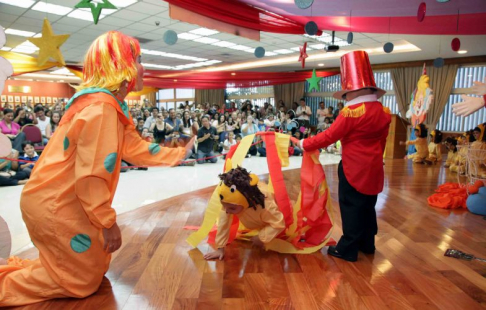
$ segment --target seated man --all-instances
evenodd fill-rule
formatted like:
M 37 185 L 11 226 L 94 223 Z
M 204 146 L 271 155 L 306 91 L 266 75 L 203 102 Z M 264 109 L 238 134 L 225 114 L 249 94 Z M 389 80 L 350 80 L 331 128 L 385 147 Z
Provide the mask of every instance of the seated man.
M 28 180 L 28 175 L 24 172 L 15 172 L 18 168 L 18 161 L 11 161 L 3 159 L 0 159 L 0 186 L 12 186 L 25 184 Z M 17 159 L 19 154 L 17 150 L 13 149 L 8 158 Z
M 219 136 L 217 133 L 215 128 L 211 126 L 209 120 L 208 116 L 203 116 L 201 120 L 203 126 L 198 130 L 197 139 L 198 143 L 197 160 L 198 164 L 202 164 L 206 162 L 216 163 L 218 158 L 214 157 L 213 147 L 215 141 L 219 140 Z M 212 157 L 209 159 L 203 160 L 201 159 L 207 157 Z

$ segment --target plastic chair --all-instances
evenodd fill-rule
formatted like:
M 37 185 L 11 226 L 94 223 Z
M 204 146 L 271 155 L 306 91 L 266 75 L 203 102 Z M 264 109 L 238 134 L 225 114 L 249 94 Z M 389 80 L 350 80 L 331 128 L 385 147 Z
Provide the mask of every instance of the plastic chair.
M 36 125 L 32 124 L 27 124 L 22 127 L 21 131 L 25 133 L 26 139 L 34 143 L 34 147 L 35 151 L 37 151 L 41 152 L 44 150 L 45 146 L 44 146 L 42 134 L 40 130 Z M 36 145 L 36 144 L 40 144 L 41 145 Z

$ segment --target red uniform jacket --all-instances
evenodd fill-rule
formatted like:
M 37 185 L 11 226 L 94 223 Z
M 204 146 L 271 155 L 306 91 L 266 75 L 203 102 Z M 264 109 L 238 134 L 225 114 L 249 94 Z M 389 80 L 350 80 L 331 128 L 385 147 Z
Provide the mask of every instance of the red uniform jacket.
M 303 148 L 308 151 L 326 147 L 335 142 L 341 139 L 342 151 L 342 161 L 344 172 L 348 181 L 358 192 L 368 195 L 376 195 L 382 191 L 384 182 L 383 161 L 383 155 L 391 117 L 388 108 L 384 108 L 380 102 L 374 101 L 349 106 L 344 108 L 329 129 L 313 137 L 303 141 Z

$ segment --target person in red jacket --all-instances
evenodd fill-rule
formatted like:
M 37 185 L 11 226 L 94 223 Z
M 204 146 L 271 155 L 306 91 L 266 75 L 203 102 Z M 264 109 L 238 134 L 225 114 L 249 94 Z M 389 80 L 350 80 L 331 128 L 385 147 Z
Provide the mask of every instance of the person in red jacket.
M 347 103 L 329 129 L 313 137 L 301 141 L 301 145 L 306 152 L 326 147 L 339 140 L 342 144 L 342 160 L 338 166 L 339 186 L 339 200 L 343 230 L 343 234 L 336 247 L 330 246 L 327 254 L 352 262 L 357 260 L 358 252 L 371 253 L 375 252 L 374 237 L 377 232 L 377 224 L 375 206 L 378 194 L 382 191 L 384 182 L 383 157 L 391 117 L 388 108 L 384 108 L 378 100 L 386 92 L 376 86 L 367 53 L 363 51 L 355 51 L 344 55 L 341 59 L 341 76 L 342 90 L 333 95 L 339 100 L 345 99 Z

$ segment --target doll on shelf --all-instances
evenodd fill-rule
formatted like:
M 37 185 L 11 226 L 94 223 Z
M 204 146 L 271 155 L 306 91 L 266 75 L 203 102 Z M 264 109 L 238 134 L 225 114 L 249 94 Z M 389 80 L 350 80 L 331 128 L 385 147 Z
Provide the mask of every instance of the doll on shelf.
M 432 139 L 428 146 L 429 156 L 423 161 L 427 164 L 434 164 L 442 161 L 442 152 L 441 148 L 442 138 L 442 132 L 438 130 L 433 130 L 430 135 Z
M 215 241 L 215 246 L 217 250 L 209 253 L 204 256 L 205 259 L 216 259 L 223 260 L 225 252 L 224 249 L 227 244 L 230 237 L 230 231 L 234 215 L 236 215 L 242 224 L 247 228 L 251 230 L 257 230 L 258 234 L 251 239 L 254 246 L 263 248 L 268 243 L 284 231 L 286 227 L 283 215 L 276 204 L 272 201 L 265 201 L 265 196 L 258 187 L 259 178 L 254 174 L 250 174 L 245 168 L 237 167 L 226 172 L 219 176 L 221 181 L 217 188 L 223 209 L 220 212 L 219 221 Z
M 413 162 L 423 164 L 425 160 L 428 156 L 429 152 L 427 144 L 427 127 L 423 124 L 418 124 L 414 129 L 414 131 L 416 138 L 415 140 L 410 140 L 405 142 L 401 141 L 399 145 L 414 145 L 416 149 L 416 153 L 411 154 L 406 157 L 406 159 L 412 159 Z

